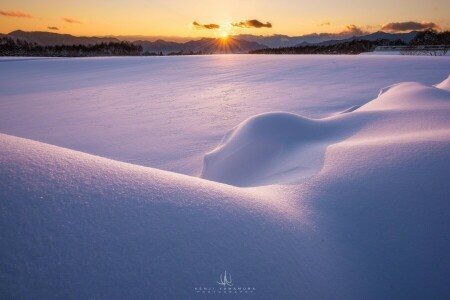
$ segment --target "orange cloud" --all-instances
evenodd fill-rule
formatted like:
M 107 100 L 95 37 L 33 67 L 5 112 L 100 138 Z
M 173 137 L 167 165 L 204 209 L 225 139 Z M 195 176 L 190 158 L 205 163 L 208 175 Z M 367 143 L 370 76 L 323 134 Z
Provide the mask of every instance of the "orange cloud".
M 29 18 L 32 18 L 32 15 L 23 12 L 17 11 L 6 11 L 0 10 L 0 15 L 6 16 L 9 17 Z
M 220 28 L 220 25 L 216 24 L 199 24 L 199 23 L 195 21 L 191 24 L 195 27 L 193 28 L 200 29 L 216 29 Z
M 46 27 L 50 30 L 59 30 L 59 28 L 54 26 L 53 26 Z
M 360 28 L 353 24 L 349 24 L 351 25 L 347 25 L 346 28 L 340 33 L 343 34 L 360 35 L 367 34 L 368 32 Z
M 82 22 L 78 20 L 71 18 L 64 17 L 61 19 L 65 22 L 70 23 L 82 24 Z

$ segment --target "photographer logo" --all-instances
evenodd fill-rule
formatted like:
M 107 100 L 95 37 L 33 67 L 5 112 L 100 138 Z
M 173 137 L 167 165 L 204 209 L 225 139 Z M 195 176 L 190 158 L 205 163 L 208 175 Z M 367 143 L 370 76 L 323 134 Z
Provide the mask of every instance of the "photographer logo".
M 211 295 L 216 294 L 232 294 L 236 295 L 241 294 L 245 295 L 252 294 L 256 291 L 255 287 L 249 286 L 239 286 L 235 285 L 232 278 L 231 273 L 224 271 L 224 273 L 220 274 L 219 279 L 216 283 L 219 286 L 203 286 L 195 287 L 194 292 L 198 294 L 207 294 Z

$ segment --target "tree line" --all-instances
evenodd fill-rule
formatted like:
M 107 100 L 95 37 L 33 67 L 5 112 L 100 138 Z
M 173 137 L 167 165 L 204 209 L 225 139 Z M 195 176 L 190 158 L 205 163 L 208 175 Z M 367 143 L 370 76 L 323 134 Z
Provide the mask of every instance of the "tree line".
M 377 47 L 381 45 L 387 46 L 398 45 L 405 45 L 401 40 L 392 41 L 381 39 L 376 41 L 362 40 L 356 40 L 338 43 L 331 45 L 306 45 L 290 47 L 273 48 L 269 48 L 252 51 L 249 53 L 254 54 L 359 54 L 363 52 L 371 52 Z
M 6 36 L 0 38 L 0 56 L 34 56 L 57 57 L 76 57 L 99 56 L 137 56 L 143 54 L 142 46 L 133 44 L 128 42 L 117 42 L 101 43 L 89 45 L 66 45 L 42 46 L 38 44 L 16 39 Z M 155 53 L 146 53 L 146 55 L 158 55 Z

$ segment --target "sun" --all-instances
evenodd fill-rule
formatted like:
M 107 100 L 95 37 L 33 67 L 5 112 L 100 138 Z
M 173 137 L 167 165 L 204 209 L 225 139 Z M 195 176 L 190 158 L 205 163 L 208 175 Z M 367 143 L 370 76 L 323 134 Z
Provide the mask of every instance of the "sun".
M 230 34 L 227 32 L 222 32 L 220 35 L 221 38 L 225 40 L 229 38 Z
M 234 35 L 233 27 L 231 23 L 232 22 L 228 22 L 220 24 L 220 27 L 217 33 L 217 36 L 221 38 L 223 40 L 227 40 L 233 35 Z

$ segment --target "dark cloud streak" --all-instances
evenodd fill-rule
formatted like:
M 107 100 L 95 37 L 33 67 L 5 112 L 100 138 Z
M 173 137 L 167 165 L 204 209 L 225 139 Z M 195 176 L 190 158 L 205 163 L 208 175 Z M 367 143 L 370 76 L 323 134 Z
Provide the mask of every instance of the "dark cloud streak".
M 52 30 L 59 30 L 59 28 L 54 26 L 48 26 L 47 29 Z
M 248 20 L 230 24 L 234 27 L 245 28 L 272 28 L 272 24 L 269 22 L 263 23 L 258 20 L 254 19 L 252 20 Z
M 247 20 L 228 24 L 233 27 L 242 28 L 272 28 L 272 24 L 269 22 L 263 23 L 258 20 L 254 19 L 252 20 Z M 195 29 L 218 29 L 222 27 L 218 24 L 210 23 L 212 24 L 201 24 L 195 21 L 192 24 Z
M 199 23 L 195 21 L 191 24 L 195 27 L 193 28 L 200 29 L 216 29 L 220 28 L 220 25 L 216 24 L 199 24 Z
M 76 19 L 66 17 L 62 17 L 64 18 L 60 18 L 65 22 L 70 23 L 82 24 L 82 22 Z
M 10 17 L 27 18 L 33 18 L 33 16 L 27 13 L 22 12 L 18 11 L 6 11 L 0 10 L 0 15 Z
M 410 21 L 408 22 L 394 22 L 386 24 L 382 26 L 381 30 L 394 32 L 399 31 L 401 31 L 422 30 L 431 28 L 434 29 L 439 29 L 440 27 L 436 24 L 432 22 L 418 22 Z

